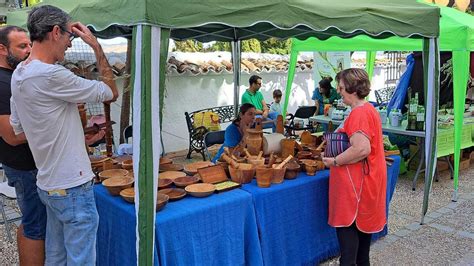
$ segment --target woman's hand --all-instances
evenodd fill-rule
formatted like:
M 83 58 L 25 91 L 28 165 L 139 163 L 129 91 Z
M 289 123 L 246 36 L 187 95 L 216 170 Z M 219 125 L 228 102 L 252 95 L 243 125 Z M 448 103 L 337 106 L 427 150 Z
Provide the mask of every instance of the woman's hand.
M 335 164 L 334 163 L 336 159 L 334 158 L 336 157 L 322 157 L 322 161 L 326 167 L 330 168 L 331 166 L 335 166 Z

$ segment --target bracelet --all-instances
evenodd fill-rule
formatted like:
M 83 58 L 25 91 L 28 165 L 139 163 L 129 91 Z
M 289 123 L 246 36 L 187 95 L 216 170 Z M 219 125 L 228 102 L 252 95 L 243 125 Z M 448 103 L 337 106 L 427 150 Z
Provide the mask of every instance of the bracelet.
M 336 159 L 337 157 L 338 156 L 334 157 L 333 165 L 336 166 L 338 166 Z

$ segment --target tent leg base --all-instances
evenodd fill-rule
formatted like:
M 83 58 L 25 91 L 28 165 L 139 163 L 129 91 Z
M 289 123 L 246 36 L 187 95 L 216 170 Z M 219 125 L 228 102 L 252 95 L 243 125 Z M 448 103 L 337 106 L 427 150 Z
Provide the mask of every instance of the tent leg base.
M 455 190 L 452 195 L 451 201 L 453 202 L 457 202 L 458 200 L 458 192 L 459 191 Z

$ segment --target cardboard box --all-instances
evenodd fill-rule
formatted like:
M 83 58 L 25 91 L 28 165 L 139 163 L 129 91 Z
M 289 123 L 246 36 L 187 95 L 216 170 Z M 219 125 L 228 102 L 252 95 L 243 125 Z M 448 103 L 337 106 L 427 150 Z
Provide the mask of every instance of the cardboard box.
M 464 170 L 469 168 L 470 166 L 470 159 L 461 159 L 459 166 L 459 170 Z
M 437 162 L 437 166 L 436 170 L 439 172 L 441 172 L 449 169 L 449 167 L 448 163 L 444 160 L 438 160 Z

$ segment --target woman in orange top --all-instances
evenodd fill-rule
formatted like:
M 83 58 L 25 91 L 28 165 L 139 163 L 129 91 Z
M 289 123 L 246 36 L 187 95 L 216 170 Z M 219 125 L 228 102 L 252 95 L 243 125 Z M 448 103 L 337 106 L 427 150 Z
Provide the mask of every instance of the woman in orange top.
M 340 265 L 354 264 L 361 265 L 370 265 L 369 255 L 371 235 L 382 230 L 386 223 L 386 187 L 387 177 L 384 153 L 381 121 L 378 113 L 373 106 L 364 99 L 370 93 L 370 82 L 367 74 L 364 70 L 352 68 L 339 72 L 336 77 L 337 89 L 345 104 L 350 106 L 352 110 L 342 126 L 338 131 L 346 133 L 349 137 L 351 146 L 347 150 L 335 157 L 323 157 L 323 163 L 330 168 L 329 191 L 329 214 L 328 223 L 336 229 L 341 252 Z

